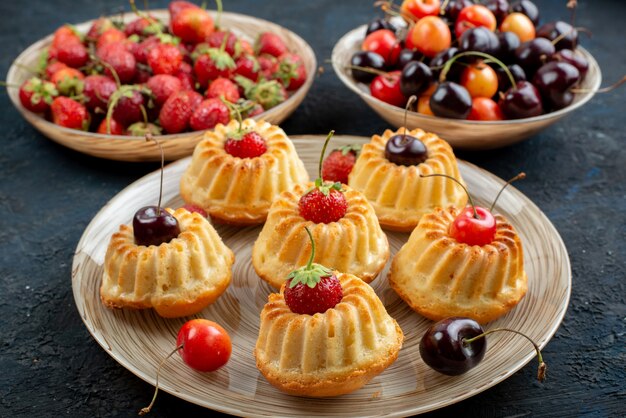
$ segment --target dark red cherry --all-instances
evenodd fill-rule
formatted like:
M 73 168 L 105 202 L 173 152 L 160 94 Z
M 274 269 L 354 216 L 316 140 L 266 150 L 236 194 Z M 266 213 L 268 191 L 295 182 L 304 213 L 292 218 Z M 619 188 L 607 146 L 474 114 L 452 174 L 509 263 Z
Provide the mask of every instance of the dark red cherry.
M 545 63 L 550 60 L 556 51 L 554 46 L 547 38 L 536 38 L 521 44 L 515 51 L 515 55 L 516 63 L 522 67 L 528 77 L 534 76 L 535 71 Z
M 472 99 L 468 91 L 462 86 L 454 82 L 446 81 L 439 84 L 431 96 L 429 103 L 431 109 L 434 115 L 442 117 L 457 119 L 466 119 L 471 110 L 472 104 Z
M 406 48 L 401 50 L 398 57 L 398 61 L 396 65 L 398 69 L 402 70 L 406 64 L 412 61 L 421 61 L 424 56 L 420 51 L 416 50 L 406 49 Z
M 445 4 L 444 15 L 450 22 L 455 22 L 461 10 L 466 7 L 470 6 L 474 4 L 471 0 L 451 0 L 448 2 L 441 2 Z
M 397 29 L 394 25 L 387 20 L 385 19 L 375 19 L 368 24 L 366 31 L 366 36 L 373 32 L 383 29 L 387 29 L 390 30 L 395 33 Z
M 485 6 L 493 13 L 496 18 L 498 25 L 501 23 L 508 14 L 509 4 L 508 0 L 482 0 L 480 3 Z
M 385 67 L 385 61 L 383 57 L 375 52 L 367 51 L 359 51 L 354 54 L 351 59 L 351 66 L 358 67 L 371 68 L 380 71 L 384 71 Z M 367 83 L 371 82 L 377 75 L 373 72 L 369 72 L 356 68 L 352 68 L 351 70 L 354 79 L 358 82 Z
M 495 33 L 483 26 L 479 26 L 466 30 L 459 39 L 459 51 L 463 52 L 468 51 L 476 51 L 485 53 L 491 55 L 496 55 L 500 49 L 499 40 Z
M 499 32 L 497 35 L 499 42 L 499 49 L 496 55 L 500 60 L 507 64 L 514 62 L 515 58 L 515 50 L 519 47 L 521 43 L 519 37 L 513 32 L 506 31 L 504 32 Z
M 430 67 L 433 73 L 433 78 L 437 79 L 443 67 L 449 60 L 460 52 L 457 47 L 451 47 L 439 53 L 432 58 L 430 63 Z M 452 80 L 454 81 L 459 80 L 464 67 L 463 65 L 453 65 L 450 70 L 446 76 L 447 80 Z
M 486 353 L 486 342 L 484 337 L 465 344 L 464 340 L 478 336 L 484 333 L 483 327 L 475 321 L 468 318 L 452 317 L 440 321 L 432 325 L 426 332 L 420 341 L 419 347 L 421 358 L 428 366 L 441 373 L 453 376 L 463 374 L 480 363 Z
M 552 61 L 542 66 L 536 73 L 533 79 L 533 83 L 539 91 L 543 99 L 544 106 L 551 110 L 557 110 L 566 107 L 573 101 L 574 95 L 569 89 L 575 85 L 580 80 L 580 73 L 576 67 L 568 63 L 564 62 Z
M 165 210 L 156 206 L 148 206 L 140 209 L 135 213 L 133 220 L 133 231 L 136 244 L 146 246 L 155 245 L 157 246 L 163 243 L 167 243 L 178 236 L 181 231 L 177 219 Z
M 449 232 L 450 236 L 457 240 L 458 242 L 473 246 L 474 245 L 483 246 L 491 243 L 494 239 L 496 231 L 496 223 L 495 219 L 489 210 L 478 206 L 466 206 L 450 225 Z
M 387 142 L 385 148 L 385 158 L 391 162 L 400 165 L 406 166 L 417 165 L 427 160 L 428 156 L 428 150 L 422 141 L 412 136 L 404 134 L 398 134 L 391 137 Z
M 498 66 L 495 69 L 498 79 L 498 90 L 504 92 L 512 87 L 508 76 L 502 67 Z M 516 83 L 520 81 L 527 81 L 526 75 L 524 71 L 520 66 L 516 64 L 512 64 L 507 67 L 513 76 Z
M 538 25 L 540 16 L 538 7 L 530 0 L 519 0 L 511 3 L 511 12 L 518 12 L 526 15 L 533 23 L 536 27 Z
M 528 81 L 519 81 L 516 86 L 509 89 L 499 103 L 501 109 L 507 119 L 519 119 L 537 116 L 543 114 L 543 107 L 541 97 L 536 87 Z
M 566 22 L 561 21 L 547 23 L 538 28 L 535 35 L 539 38 L 544 38 L 553 41 L 559 38 L 560 40 L 554 45 L 556 50 L 567 49 L 575 50 L 578 40 L 578 32 L 573 26 Z
M 589 63 L 587 59 L 580 53 L 569 49 L 562 49 L 554 54 L 552 58 L 555 61 L 566 62 L 572 65 L 577 68 L 580 73 L 580 78 L 583 79 L 587 73 L 589 68 Z
M 426 90 L 433 80 L 432 71 L 427 65 L 419 61 L 412 61 L 405 65 L 402 71 L 400 79 L 400 89 L 405 96 L 409 97 L 413 95 L 419 96 Z

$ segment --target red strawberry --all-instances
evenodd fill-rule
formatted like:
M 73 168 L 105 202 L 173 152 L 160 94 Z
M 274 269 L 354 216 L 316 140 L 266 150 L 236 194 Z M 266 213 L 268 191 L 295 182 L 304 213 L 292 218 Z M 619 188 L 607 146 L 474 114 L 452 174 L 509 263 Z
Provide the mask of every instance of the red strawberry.
M 195 90 L 195 80 L 193 76 L 193 71 L 191 66 L 185 62 L 183 62 L 180 67 L 178 71 L 173 75 L 180 80 L 181 84 L 181 90 Z
M 225 124 L 229 122 L 230 118 L 230 112 L 228 108 L 220 99 L 213 98 L 202 101 L 194 110 L 189 121 L 191 129 L 195 131 L 210 129 L 214 128 L 218 123 Z
M 133 35 L 141 36 L 146 35 L 146 29 L 152 33 L 159 30 L 163 28 L 163 24 L 155 18 L 149 17 L 138 17 L 138 18 L 130 22 L 125 26 L 124 31 L 125 35 L 129 37 Z
M 207 212 L 202 208 L 196 205 L 192 204 L 186 204 L 182 207 L 190 212 L 194 213 L 194 212 L 199 214 L 204 217 L 207 218 L 208 216 Z
M 100 49 L 109 44 L 121 42 L 126 40 L 127 38 L 124 32 L 114 27 L 111 27 L 103 32 L 98 39 L 96 49 L 99 52 Z
M 257 103 L 253 102 L 250 103 L 254 103 L 242 113 L 242 116 L 246 118 L 252 118 L 264 112 L 265 111 L 261 105 Z
M 73 68 L 79 68 L 84 66 L 87 62 L 89 58 L 87 49 L 80 40 L 69 40 L 58 46 L 57 45 L 56 59 L 59 61 L 64 63 Z
M 265 54 L 257 57 L 258 62 L 260 66 L 260 73 L 263 78 L 268 79 L 273 79 L 274 74 L 277 72 L 279 64 L 277 58 L 270 55 Z
M 239 42 L 242 53 L 242 54 L 249 55 L 254 55 L 254 49 L 251 44 L 247 41 L 243 39 L 240 39 Z
M 89 41 L 97 41 L 102 34 L 102 33 L 111 28 L 114 27 L 113 22 L 109 18 L 105 17 L 101 17 L 94 21 L 87 34 L 85 38 Z
M 231 134 L 224 144 L 224 148 L 227 153 L 235 157 L 242 158 L 254 158 L 264 154 L 267 150 L 267 146 L 265 140 L 257 133 L 253 131 L 248 132 L 238 132 Z
M 186 7 L 172 15 L 170 26 L 173 34 L 178 37 L 184 42 L 197 44 L 206 41 L 214 30 L 214 24 L 212 19 L 208 12 L 197 7 Z
M 187 1 L 174 1 L 169 4 L 168 8 L 170 15 L 171 20 L 173 20 L 176 15 L 181 11 L 188 8 L 196 9 L 200 8 L 197 5 Z
M 244 89 L 244 93 L 246 98 L 260 104 L 265 110 L 272 108 L 285 101 L 288 96 L 284 87 L 277 80 L 266 81 L 262 81 L 256 84 L 245 77 L 240 76 L 236 76 L 235 79 L 238 84 Z
M 90 118 L 88 111 L 82 104 L 70 98 L 61 96 L 54 99 L 50 107 L 51 109 L 52 120 L 55 124 L 72 129 L 86 130 L 89 128 Z
M 119 88 L 111 97 L 109 101 L 109 107 L 113 108 L 111 116 L 124 126 L 128 126 L 136 122 L 143 121 L 143 115 L 142 106 L 145 110 L 145 102 L 144 97 L 139 90 L 141 87 L 130 85 L 126 85 Z
M 55 49 L 69 42 L 82 42 L 81 38 L 77 31 L 72 26 L 68 25 L 64 25 L 59 28 L 55 31 L 51 45 Z
M 256 41 L 255 45 L 255 49 L 258 55 L 263 54 L 268 54 L 273 56 L 278 57 L 282 55 L 287 52 L 287 48 L 282 39 L 277 35 L 271 32 L 265 32 L 260 34 Z
M 108 131 L 107 126 L 107 119 L 105 118 L 98 127 L 96 132 L 102 134 L 123 135 L 125 134 L 123 125 L 118 122 L 114 119 L 110 117 L 110 132 Z
M 218 49 L 212 48 L 207 49 L 201 48 L 196 52 L 202 52 L 196 60 L 193 68 L 198 82 L 202 88 L 206 88 L 211 80 L 213 80 L 219 77 L 230 78 L 236 66 L 231 56 L 225 52 Z
M 107 44 L 97 51 L 97 54 L 101 61 L 105 62 L 105 74 L 114 78 L 111 69 L 118 75 L 121 84 L 126 84 L 132 82 L 136 73 L 136 61 L 132 53 L 127 50 L 123 42 L 115 42 Z
M 114 80 L 106 76 L 100 75 L 90 75 L 85 78 L 84 83 L 83 94 L 85 98 L 84 104 L 90 111 L 94 111 L 99 108 L 104 111 L 106 111 L 109 99 L 117 89 L 117 86 Z
M 149 50 L 147 60 L 154 74 L 175 74 L 183 60 L 183 55 L 177 46 L 165 43 L 161 43 Z
M 129 44 L 132 45 L 131 50 L 132 53 L 138 63 L 147 64 L 148 60 L 148 55 L 151 49 L 156 46 L 160 44 L 160 40 L 155 36 L 150 36 L 145 39 L 139 43 Z
M 361 145 L 347 145 L 330 153 L 324 160 L 322 167 L 322 178 L 326 181 L 340 182 L 341 183 L 348 184 L 348 177 L 354 165 L 361 148 Z
M 234 103 L 238 101 L 240 97 L 239 90 L 236 84 L 230 80 L 225 78 L 220 77 L 211 82 L 206 92 L 205 96 L 208 98 L 218 98 L 222 97 L 229 102 Z
M 56 61 L 51 63 L 50 63 L 46 66 L 45 70 L 45 74 L 47 79 L 51 79 L 54 73 L 61 69 L 69 67 L 65 64 L 61 62 Z
M 172 95 L 166 100 L 159 114 L 159 120 L 162 126 L 167 133 L 180 133 L 187 129 L 189 125 L 189 121 L 194 110 L 202 101 L 202 96 L 195 91 L 183 90 Z
M 153 94 L 154 100 L 157 106 L 161 107 L 170 96 L 182 89 L 182 84 L 180 80 L 174 76 L 163 74 L 151 76 L 146 84 Z
M 286 53 L 279 58 L 278 71 L 274 74 L 274 78 L 278 78 L 282 82 L 286 89 L 291 91 L 296 90 L 305 83 L 307 76 L 306 68 L 300 56 L 296 54 Z
M 228 35 L 224 49 L 229 55 L 233 57 L 237 56 L 240 48 L 238 45 L 238 40 L 236 36 L 230 32 L 219 31 L 215 31 L 210 34 L 207 40 L 208 46 L 215 48 L 220 49 L 224 42 L 224 38 Z
M 302 196 L 299 201 L 299 209 L 300 215 L 305 219 L 317 223 L 329 223 L 336 222 L 344 216 L 347 210 L 347 202 L 343 194 L 340 190 L 342 186 L 338 183 L 335 183 L 330 190 L 326 189 L 326 193 L 317 187 L 308 193 Z
M 138 68 L 134 80 L 133 79 L 134 84 L 144 84 L 151 78 L 152 74 L 149 70 L 142 68 Z
M 299 214 L 306 220 L 316 223 L 329 223 L 336 222 L 344 216 L 347 210 L 347 202 L 341 189 L 342 185 L 338 182 L 332 183 L 322 181 L 322 165 L 320 161 L 319 170 L 319 176 L 315 181 L 315 186 L 301 197 L 299 201 Z M 322 156 L 327 146 L 335 131 L 331 131 L 325 141 L 322 151 Z
M 260 73 L 261 67 L 258 61 L 254 56 L 250 55 L 243 55 L 237 59 L 236 64 L 236 68 L 233 73 L 240 75 L 249 79 L 253 81 L 258 81 Z
M 343 298 L 343 292 L 341 284 L 331 269 L 313 262 L 315 254 L 315 245 L 311 234 L 307 227 L 305 229 L 311 241 L 311 255 L 307 265 L 292 272 L 288 275 L 286 285 L 283 291 L 283 295 L 286 303 L 292 312 L 299 314 L 313 315 L 317 313 L 323 313 L 330 309 L 334 308 Z
M 27 109 L 36 113 L 45 113 L 50 107 L 50 105 L 55 97 L 58 96 L 58 92 L 54 84 L 48 81 L 44 81 L 36 77 L 34 77 L 21 84 L 19 91 L 19 96 L 21 104 Z
M 62 68 L 54 73 L 50 80 L 55 85 L 60 95 L 69 96 L 79 94 L 83 91 L 85 77 L 83 73 L 73 68 L 68 67 Z

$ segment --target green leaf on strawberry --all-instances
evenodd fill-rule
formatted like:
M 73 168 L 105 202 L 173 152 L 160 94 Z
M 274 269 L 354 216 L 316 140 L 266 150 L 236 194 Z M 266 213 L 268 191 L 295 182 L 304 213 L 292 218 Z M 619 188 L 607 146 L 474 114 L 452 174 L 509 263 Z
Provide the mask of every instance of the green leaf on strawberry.
M 313 262 L 315 251 L 315 243 L 309 230 L 306 226 L 305 229 L 311 241 L 312 248 L 310 257 L 307 265 L 291 272 L 286 278 L 291 280 L 288 287 L 293 288 L 301 283 L 313 289 L 320 281 L 324 277 L 332 276 L 333 270 L 319 264 Z

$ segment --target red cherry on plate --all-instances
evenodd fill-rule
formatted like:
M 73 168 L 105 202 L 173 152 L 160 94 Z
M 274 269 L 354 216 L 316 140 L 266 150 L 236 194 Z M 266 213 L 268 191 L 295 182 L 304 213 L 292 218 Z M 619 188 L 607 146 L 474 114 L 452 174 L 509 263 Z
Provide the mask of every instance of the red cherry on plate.
M 393 71 L 386 74 L 376 76 L 373 80 L 370 86 L 370 92 L 372 96 L 389 104 L 403 108 L 407 100 L 400 88 L 401 71 Z
M 226 364 L 230 357 L 232 349 L 231 339 L 225 329 L 215 322 L 204 319 L 195 319 L 187 322 L 182 326 L 178 333 L 177 342 L 178 351 L 184 362 L 192 368 L 201 372 L 209 372 L 214 371 Z
M 449 230 L 449 234 L 458 241 L 470 245 L 476 245 L 481 246 L 486 245 L 492 242 L 495 236 L 496 228 L 496 222 L 494 216 L 486 209 L 478 206 L 474 207 L 468 206 L 462 210 L 450 225 Z

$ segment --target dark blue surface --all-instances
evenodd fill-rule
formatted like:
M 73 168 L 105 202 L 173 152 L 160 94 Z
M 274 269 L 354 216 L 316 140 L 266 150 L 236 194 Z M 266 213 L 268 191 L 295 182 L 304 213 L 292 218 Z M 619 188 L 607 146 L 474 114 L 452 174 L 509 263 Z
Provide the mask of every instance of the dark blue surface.
M 70 283 L 72 254 L 86 225 L 103 205 L 129 183 L 157 168 L 157 164 L 132 164 L 98 160 L 61 147 L 40 135 L 18 115 L 6 95 L 0 95 L 0 123 L 3 135 L 0 153 L 0 207 L 2 211 L 0 230 L 0 417 L 52 416 L 93 417 L 134 416 L 152 397 L 152 388 L 112 360 L 89 335 L 74 306 Z M 460 156 L 506 179 L 523 170 L 529 177 L 516 185 L 546 213 L 564 238 L 572 262 L 573 286 L 571 302 L 564 323 L 543 353 L 550 367 L 546 384 L 534 383 L 535 366 L 530 364 L 505 381 L 478 396 L 428 415 L 435 417 L 452 415 L 468 417 L 577 416 L 601 417 L 626 416 L 626 266 L 623 259 L 626 252 L 626 140 L 624 120 L 626 89 L 599 95 L 577 112 L 529 141 L 505 149 L 486 152 L 459 152 Z M 313 46 L 320 63 L 329 58 L 334 43 L 345 33 L 375 16 L 370 1 L 253 1 L 235 0 L 226 2 L 226 9 L 271 20 L 297 32 Z M 5 74 L 13 60 L 25 47 L 67 22 L 79 22 L 116 11 L 123 1 L 75 0 L 16 2 L 0 1 L 0 74 Z M 326 73 L 317 79 L 304 103 L 283 126 L 288 134 L 324 134 L 334 128 L 338 134 L 372 135 L 388 126 L 338 81 L 328 65 Z M 583 45 L 596 57 L 603 71 L 604 84 L 612 83 L 626 72 L 623 30 L 626 17 L 626 1 L 580 1 L 577 23 L 592 30 L 593 38 L 583 38 Z M 211 415 L 211 412 L 161 392 L 151 417 Z M 565 0 L 539 2 L 544 21 L 567 17 Z M 165 1 L 153 1 L 152 8 L 167 6 Z

